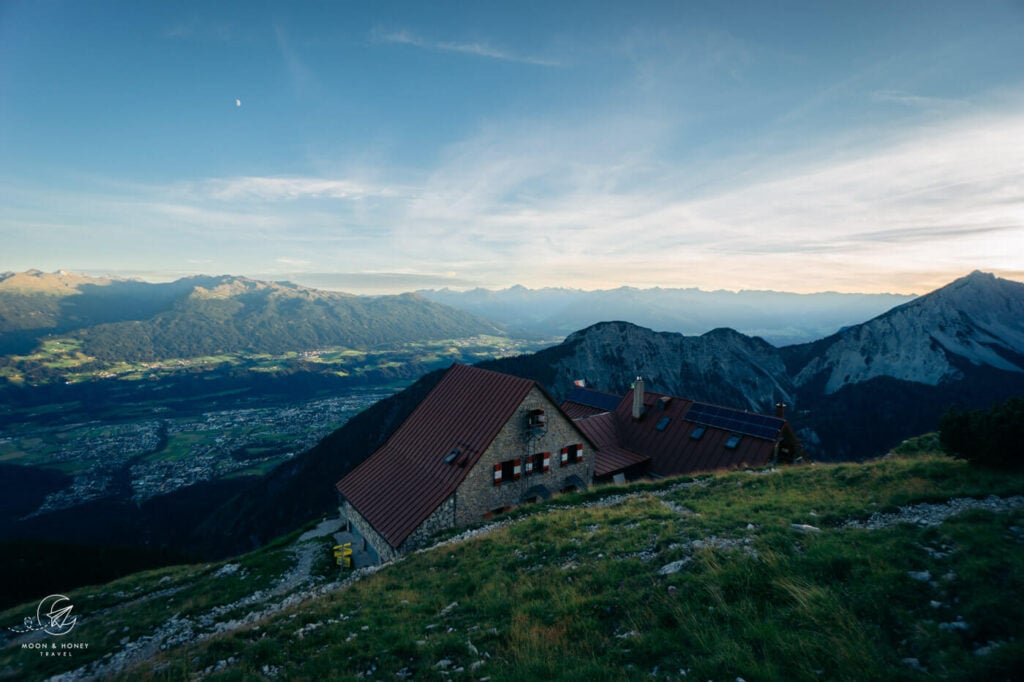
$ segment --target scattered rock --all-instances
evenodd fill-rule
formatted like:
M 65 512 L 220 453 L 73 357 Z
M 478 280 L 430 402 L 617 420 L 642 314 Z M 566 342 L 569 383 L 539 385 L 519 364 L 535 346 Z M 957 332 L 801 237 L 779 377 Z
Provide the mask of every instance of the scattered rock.
M 669 575 L 677 573 L 686 565 L 692 561 L 691 557 L 686 557 L 682 559 L 672 562 L 661 567 L 658 571 L 658 575 Z
M 239 563 L 230 563 L 224 565 L 213 574 L 214 577 L 223 577 L 232 575 L 238 572 L 241 567 Z
M 843 526 L 851 528 L 878 529 L 901 523 L 907 523 L 928 526 L 938 525 L 951 516 L 973 509 L 981 509 L 998 513 L 1024 508 L 1024 496 L 1017 496 L 1002 498 L 991 496 L 982 500 L 970 498 L 954 498 L 943 504 L 925 503 L 901 507 L 898 512 L 886 514 L 878 513 L 872 514 L 867 521 L 848 520 Z
M 931 581 L 932 577 L 930 571 L 925 570 L 923 571 L 907 571 L 907 576 L 916 581 L 923 582 L 927 582 Z
M 992 653 L 994 650 L 1003 645 L 1003 642 L 989 641 L 984 645 L 980 646 L 973 651 L 974 655 L 979 656 L 986 656 Z
M 969 629 L 969 625 L 958 616 L 956 620 L 951 622 L 940 623 L 938 627 L 942 630 L 949 632 L 960 631 L 966 631 Z
M 791 528 L 798 531 L 808 533 L 821 532 L 820 528 L 808 524 L 804 524 L 792 523 Z

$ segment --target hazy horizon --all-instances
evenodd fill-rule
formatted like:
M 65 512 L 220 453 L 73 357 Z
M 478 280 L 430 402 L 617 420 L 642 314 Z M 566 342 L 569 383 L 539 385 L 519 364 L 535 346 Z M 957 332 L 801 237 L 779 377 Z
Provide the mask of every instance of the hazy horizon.
M 267 282 L 289 283 L 312 289 L 369 296 L 446 290 L 459 293 L 483 290 L 497 293 L 520 288 L 530 291 L 557 290 L 588 293 L 606 292 L 624 289 L 643 291 L 661 290 L 668 291 L 699 291 L 705 293 L 771 293 L 801 295 L 838 294 L 914 297 L 923 295 L 932 291 L 906 292 L 882 291 L 878 292 L 825 290 L 800 292 L 777 289 L 711 288 L 702 286 L 661 286 L 637 287 L 626 283 L 599 288 L 587 288 L 567 286 L 530 287 L 520 283 L 497 287 L 488 287 L 476 285 L 454 286 L 450 280 L 439 280 L 437 286 L 419 286 L 411 289 L 409 283 L 424 284 L 422 278 L 391 274 L 378 275 L 345 273 L 300 273 L 292 275 L 242 274 L 226 272 L 152 273 L 128 270 L 114 271 L 93 269 L 73 270 L 64 267 L 49 272 L 38 267 L 20 271 L 8 271 L 0 270 L 0 274 L 20 274 L 34 272 L 80 276 L 99 279 L 105 278 L 140 281 L 148 283 L 165 283 L 193 277 L 238 277 Z M 1023 280 L 992 273 L 999 277 L 1024 282 Z M 960 277 L 970 274 L 965 272 Z

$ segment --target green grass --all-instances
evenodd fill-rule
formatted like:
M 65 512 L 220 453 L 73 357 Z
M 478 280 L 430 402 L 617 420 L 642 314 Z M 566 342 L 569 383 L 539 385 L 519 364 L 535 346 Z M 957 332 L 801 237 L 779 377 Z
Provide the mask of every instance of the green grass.
M 1024 509 L 1000 514 L 969 511 L 934 527 L 906 524 L 868 531 L 843 524 L 906 505 L 968 497 L 1024 495 L 1024 475 L 994 474 L 945 457 L 919 454 L 859 464 L 805 466 L 758 473 L 743 472 L 598 489 L 513 511 L 514 523 L 474 539 L 415 554 L 348 587 L 303 602 L 252 625 L 162 651 L 120 679 L 185 679 L 230 658 L 234 661 L 207 679 L 249 679 L 271 669 L 282 679 L 407 679 L 578 680 L 959 680 L 1013 679 L 1024 663 Z M 175 613 L 194 614 L 256 588 L 254 583 L 212 577 L 216 567 L 183 567 L 129 578 L 73 597 L 86 611 L 101 604 L 105 610 L 82 636 L 97 637 L 102 655 L 118 648 L 101 633 L 129 626 L 141 633 Z M 291 537 L 239 561 L 266 583 L 285 567 Z M 153 599 L 144 608 L 131 601 L 160 583 L 183 586 L 172 605 Z M 332 575 L 326 545 L 313 570 L 318 575 Z M 658 569 L 674 561 L 686 561 L 680 571 L 662 576 Z M 61 663 L 38 663 L 37 674 L 59 672 Z M 811 524 L 821 530 L 802 532 L 791 524 Z M 626 500 L 601 502 L 628 492 Z M 5 652 L 0 669 L 14 659 Z

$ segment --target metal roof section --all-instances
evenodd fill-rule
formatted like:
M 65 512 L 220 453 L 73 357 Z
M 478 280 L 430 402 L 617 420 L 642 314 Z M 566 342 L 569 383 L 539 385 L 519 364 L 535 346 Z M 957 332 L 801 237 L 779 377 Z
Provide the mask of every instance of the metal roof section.
M 616 415 L 610 412 L 604 412 L 597 415 L 575 420 L 575 424 L 594 445 L 595 468 L 594 477 L 606 476 L 615 472 L 622 471 L 630 467 L 647 463 L 650 458 L 627 450 L 619 445 L 619 436 Z
M 619 446 L 632 452 L 650 457 L 650 473 L 662 476 L 684 474 L 749 466 L 762 466 L 772 461 L 785 421 L 779 418 L 722 407 L 652 392 L 638 393 L 635 387 L 622 398 L 614 413 L 619 430 Z M 639 417 L 634 418 L 634 397 L 644 406 Z
M 780 418 L 703 403 L 694 403 L 684 418 L 690 421 L 746 435 L 773 440 L 779 436 L 786 421 Z

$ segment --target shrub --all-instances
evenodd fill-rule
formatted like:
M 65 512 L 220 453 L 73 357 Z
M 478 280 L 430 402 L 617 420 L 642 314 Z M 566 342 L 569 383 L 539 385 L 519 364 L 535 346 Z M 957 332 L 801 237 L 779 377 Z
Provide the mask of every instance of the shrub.
M 940 441 L 945 451 L 954 456 L 979 464 L 993 467 L 1019 469 L 1024 468 L 1024 450 L 1021 446 L 1024 441 L 1024 398 L 1012 398 L 987 410 L 962 411 L 953 407 L 940 420 Z

